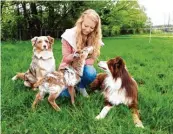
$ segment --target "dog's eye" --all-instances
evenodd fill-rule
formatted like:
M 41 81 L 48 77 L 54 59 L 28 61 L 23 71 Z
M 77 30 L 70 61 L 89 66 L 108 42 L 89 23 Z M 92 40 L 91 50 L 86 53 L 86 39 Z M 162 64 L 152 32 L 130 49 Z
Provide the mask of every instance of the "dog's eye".
M 45 40 L 46 43 L 49 43 L 47 42 L 49 41 Z
M 114 63 L 114 68 L 118 67 L 118 64 L 116 63 Z
M 119 63 L 115 63 L 114 66 L 115 67 L 119 68 L 120 66 L 120 64 Z
M 42 41 L 38 41 L 38 43 L 42 43 Z

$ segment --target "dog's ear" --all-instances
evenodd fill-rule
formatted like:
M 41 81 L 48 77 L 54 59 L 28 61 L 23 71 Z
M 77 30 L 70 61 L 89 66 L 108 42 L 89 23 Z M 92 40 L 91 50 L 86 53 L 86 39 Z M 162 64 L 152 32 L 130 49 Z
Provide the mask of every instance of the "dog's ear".
M 118 57 L 117 67 L 120 68 L 125 66 L 124 60 L 120 57 Z
M 50 37 L 52 36 L 47 36 L 48 39 L 51 45 L 52 44 L 53 46 L 54 42 L 54 38 Z
M 114 60 L 115 60 L 113 66 L 114 69 L 120 69 L 122 67 L 123 63 L 123 59 L 120 57 L 115 57 Z
M 31 39 L 32 45 L 33 47 L 36 43 L 38 38 L 37 36 Z

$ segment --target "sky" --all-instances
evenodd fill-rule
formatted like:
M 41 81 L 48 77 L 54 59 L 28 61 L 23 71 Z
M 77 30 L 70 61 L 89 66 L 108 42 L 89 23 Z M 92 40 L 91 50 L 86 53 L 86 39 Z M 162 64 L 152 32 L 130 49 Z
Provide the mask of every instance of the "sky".
M 145 12 L 146 12 L 148 17 L 150 17 L 153 24 L 154 25 L 167 25 L 169 21 L 169 24 L 173 24 L 173 0 L 138 0 L 139 4 L 144 6 L 146 10 Z

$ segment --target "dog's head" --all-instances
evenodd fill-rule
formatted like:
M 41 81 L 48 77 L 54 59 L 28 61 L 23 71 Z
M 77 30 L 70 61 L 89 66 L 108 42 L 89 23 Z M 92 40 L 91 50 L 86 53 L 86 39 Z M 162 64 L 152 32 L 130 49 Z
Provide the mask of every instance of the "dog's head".
M 54 45 L 54 38 L 53 38 L 49 36 L 38 36 L 40 37 L 35 37 L 31 39 L 32 44 L 33 48 L 34 48 L 39 51 L 44 51 L 53 49 L 52 48 L 53 43 Z
M 86 47 L 81 50 L 78 50 L 74 53 L 73 58 L 76 59 L 86 59 L 89 53 L 92 53 L 93 49 L 93 47 L 91 46 L 87 47 Z
M 74 69 L 75 69 L 79 76 L 82 76 L 83 74 L 83 69 L 85 62 L 86 58 L 87 60 L 88 55 L 92 50 L 93 52 L 93 47 L 88 47 L 84 48 L 82 50 L 78 50 L 74 53 L 73 57 L 73 61 L 72 64 L 71 64 Z
M 122 72 L 125 68 L 125 64 L 124 60 L 120 57 L 116 57 L 107 61 L 101 61 L 98 63 L 98 67 L 103 70 L 108 74 L 112 74 L 113 77 L 116 78 L 122 74 Z

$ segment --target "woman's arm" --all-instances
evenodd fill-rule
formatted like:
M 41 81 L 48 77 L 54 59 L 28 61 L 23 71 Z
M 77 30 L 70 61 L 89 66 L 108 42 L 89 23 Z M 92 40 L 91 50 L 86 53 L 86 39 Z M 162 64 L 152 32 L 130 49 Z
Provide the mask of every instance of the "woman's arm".
M 73 61 L 73 55 L 74 51 L 72 47 L 70 45 L 66 40 L 62 39 L 61 43 L 62 41 L 62 57 L 63 55 L 62 61 L 68 64 Z M 86 60 L 85 64 L 88 65 L 93 65 L 95 60 L 93 58 L 90 58 L 86 59 Z
M 95 60 L 93 58 L 89 58 L 88 60 L 87 58 L 85 64 L 88 65 L 93 65 Z
M 62 39 L 61 43 L 62 41 L 62 53 L 63 59 L 62 59 L 64 63 L 65 61 L 68 65 L 71 61 L 72 63 L 73 57 L 73 55 L 74 51 L 72 47 L 70 45 L 66 40 Z

